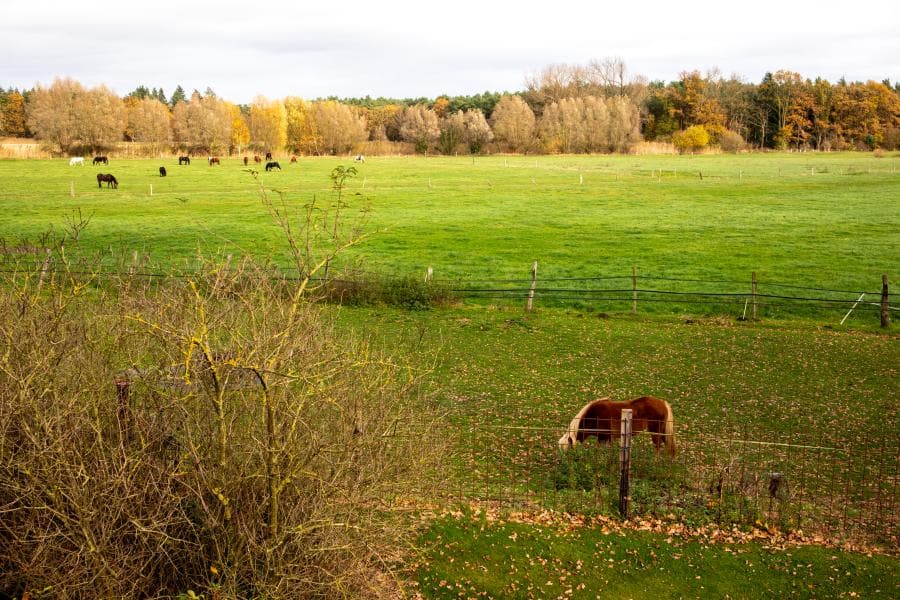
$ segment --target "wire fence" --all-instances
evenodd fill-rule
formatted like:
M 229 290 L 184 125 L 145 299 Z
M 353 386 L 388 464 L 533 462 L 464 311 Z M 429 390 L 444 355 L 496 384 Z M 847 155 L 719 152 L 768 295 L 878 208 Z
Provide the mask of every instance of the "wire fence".
M 755 274 L 744 280 L 725 277 L 679 277 L 651 274 L 607 275 L 536 278 L 536 264 L 533 278 L 433 278 L 431 268 L 419 281 L 426 297 L 429 289 L 443 298 L 495 303 L 525 303 L 529 306 L 571 306 L 591 310 L 615 312 L 694 312 L 707 315 L 729 315 L 744 320 L 770 317 L 831 314 L 842 324 L 855 312 L 871 323 L 880 316 L 881 325 L 885 327 L 900 308 L 891 304 L 892 299 L 885 274 L 880 291 L 874 287 L 854 289 L 772 281 L 757 279 Z M 124 256 L 117 264 L 99 266 L 88 263 L 70 263 L 64 267 L 50 256 L 42 257 L 36 254 L 32 256 L 0 256 L 0 275 L 39 271 L 43 277 L 62 274 L 69 278 L 92 279 L 100 281 L 123 278 L 148 280 L 185 279 L 209 276 L 209 268 L 158 269 L 133 258 L 130 264 Z M 330 278 L 314 277 L 310 283 L 322 286 L 342 286 L 340 298 L 352 302 L 353 287 L 363 293 L 374 282 L 390 286 L 392 281 L 410 280 L 414 278 L 354 269 L 334 273 Z M 296 268 L 270 264 L 248 270 L 241 266 L 218 266 L 224 272 L 233 272 L 248 280 L 263 278 L 288 282 L 304 279 Z
M 648 434 L 635 434 L 631 449 L 629 506 L 631 515 L 673 517 L 684 522 L 774 527 L 782 531 L 802 530 L 805 534 L 897 548 L 900 531 L 900 503 L 896 492 L 900 473 L 900 440 L 893 436 L 878 440 L 861 438 L 857 445 L 833 446 L 729 438 L 691 432 L 676 432 L 677 451 L 674 457 L 656 452 Z M 444 491 L 460 498 L 477 501 L 490 501 L 513 508 L 527 506 L 579 513 L 618 513 L 621 469 L 618 443 L 600 444 L 593 439 L 564 450 L 557 445 L 562 428 L 494 426 L 472 428 L 453 456 L 456 473 Z
M 749 278 L 745 281 L 723 278 L 685 278 L 649 275 L 613 276 L 482 280 L 465 282 L 437 281 L 449 286 L 450 291 L 463 298 L 516 301 L 523 302 L 531 298 L 534 305 L 572 304 L 610 310 L 629 310 L 634 313 L 649 305 L 678 305 L 681 309 L 690 308 L 706 313 L 736 314 L 745 319 L 788 314 L 829 311 L 842 316 L 850 312 L 869 313 L 896 312 L 898 307 L 890 306 L 889 290 L 844 289 L 763 281 Z

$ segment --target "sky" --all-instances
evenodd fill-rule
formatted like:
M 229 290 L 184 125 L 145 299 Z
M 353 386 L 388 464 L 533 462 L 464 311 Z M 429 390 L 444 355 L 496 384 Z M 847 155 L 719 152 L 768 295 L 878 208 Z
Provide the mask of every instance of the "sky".
M 820 1 L 762 0 L 741 3 L 718 0 L 659 2 L 652 0 L 618 2 L 557 0 L 538 2 L 391 0 L 328 0 L 315 2 L 279 0 L 157 0 L 150 2 L 95 0 L 0 0 L 0 86 L 24 88 L 51 83 L 55 77 L 71 77 L 88 86 L 104 84 L 123 96 L 139 85 L 162 87 L 169 96 L 179 83 L 186 91 L 211 89 L 228 100 L 246 104 L 259 94 L 273 99 L 293 95 L 309 99 L 330 96 L 430 97 L 523 89 L 526 77 L 553 63 L 585 64 L 592 59 L 623 58 L 630 73 L 654 80 L 674 81 L 682 71 L 718 68 L 725 77 L 734 74 L 755 83 L 768 71 L 788 69 L 810 78 L 900 81 L 900 3 L 896 0 Z

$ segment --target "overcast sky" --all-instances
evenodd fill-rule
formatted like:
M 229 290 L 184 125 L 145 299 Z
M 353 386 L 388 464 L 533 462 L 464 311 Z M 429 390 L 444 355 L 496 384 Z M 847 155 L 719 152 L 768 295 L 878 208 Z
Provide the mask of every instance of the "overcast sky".
M 0 86 L 30 87 L 39 82 L 49 85 L 56 76 L 70 76 L 90 86 L 104 83 L 122 95 L 139 85 L 162 86 L 169 96 L 179 83 L 188 91 L 210 87 L 225 99 L 247 103 L 258 93 L 275 99 L 294 94 L 308 99 L 330 95 L 408 97 L 450 95 L 522 89 L 525 77 L 554 62 L 585 63 L 593 58 L 622 57 L 632 73 L 669 81 L 677 78 L 679 71 L 717 67 L 726 75 L 734 73 L 757 83 L 767 70 L 790 69 L 810 78 L 900 80 L 900 0 L 848 0 L 730 2 L 721 0 L 666 2 L 651 0 L 612 2 L 563 0 L 532 2 L 401 0 L 252 1 L 158 0 L 151 2 L 92 0 L 0 0 Z

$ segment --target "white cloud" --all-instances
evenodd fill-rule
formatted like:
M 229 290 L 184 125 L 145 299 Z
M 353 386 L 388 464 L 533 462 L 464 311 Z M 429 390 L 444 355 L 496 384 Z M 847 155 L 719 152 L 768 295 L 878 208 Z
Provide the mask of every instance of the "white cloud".
M 256 3 L 163 0 L 139 5 L 101 0 L 83 3 L 39 0 L 4 5 L 0 31 L 0 85 L 30 86 L 37 81 L 48 82 L 55 76 L 72 76 L 89 85 L 105 83 L 124 94 L 140 84 L 164 87 L 168 93 L 179 83 L 187 89 L 211 87 L 224 96 L 244 103 L 258 93 L 277 98 L 292 93 L 307 97 L 338 95 L 428 96 L 521 88 L 526 75 L 553 62 L 582 62 L 611 55 L 623 57 L 631 70 L 654 79 L 673 80 L 680 71 L 714 67 L 758 81 L 766 70 L 791 69 L 810 77 L 861 79 L 900 78 L 900 21 L 895 2 L 879 0 L 848 5 L 834 0 L 791 2 L 761 0 L 750 5 L 705 1 L 681 3 L 644 2 L 610 5 L 570 1 L 504 3 L 462 0 L 450 4 L 403 0 L 388 3 L 350 0 L 328 4 L 272 0 Z

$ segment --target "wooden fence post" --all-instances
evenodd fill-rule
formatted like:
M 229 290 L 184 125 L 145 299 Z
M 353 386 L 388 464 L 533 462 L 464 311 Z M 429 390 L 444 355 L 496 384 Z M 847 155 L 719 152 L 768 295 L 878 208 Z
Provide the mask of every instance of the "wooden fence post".
M 636 316 L 637 310 L 637 284 L 636 286 L 637 279 L 636 272 L 636 268 L 634 265 L 632 268 L 632 314 Z
M 757 319 L 757 309 L 758 305 L 757 290 L 757 276 L 754 270 L 751 277 L 751 303 L 752 307 L 751 316 L 751 320 L 756 321 Z
M 131 381 L 126 378 L 122 378 L 115 381 L 117 402 L 117 413 L 121 435 L 124 441 L 128 441 L 131 436 L 131 419 L 130 406 L 129 402 Z
M 526 311 L 530 312 L 533 308 L 533 300 L 535 292 L 538 263 L 537 261 L 534 261 L 532 265 L 531 272 L 532 279 L 530 289 L 528 293 L 526 305 Z
M 433 276 L 433 269 L 430 265 L 426 270 L 425 279 L 425 283 L 429 283 L 432 280 Z
M 52 254 L 51 248 L 45 248 L 45 258 L 42 264 L 41 271 L 39 279 L 39 285 L 42 285 L 46 278 L 50 269 Z
M 632 409 L 623 409 L 621 413 L 620 438 L 620 476 L 619 499 L 619 509 L 621 514 L 624 519 L 628 518 L 629 503 L 630 495 L 630 454 L 632 438 Z
M 889 287 L 887 274 L 883 274 L 882 279 L 882 288 L 880 310 L 881 327 L 886 328 L 890 326 L 891 318 L 890 319 L 889 296 Z

